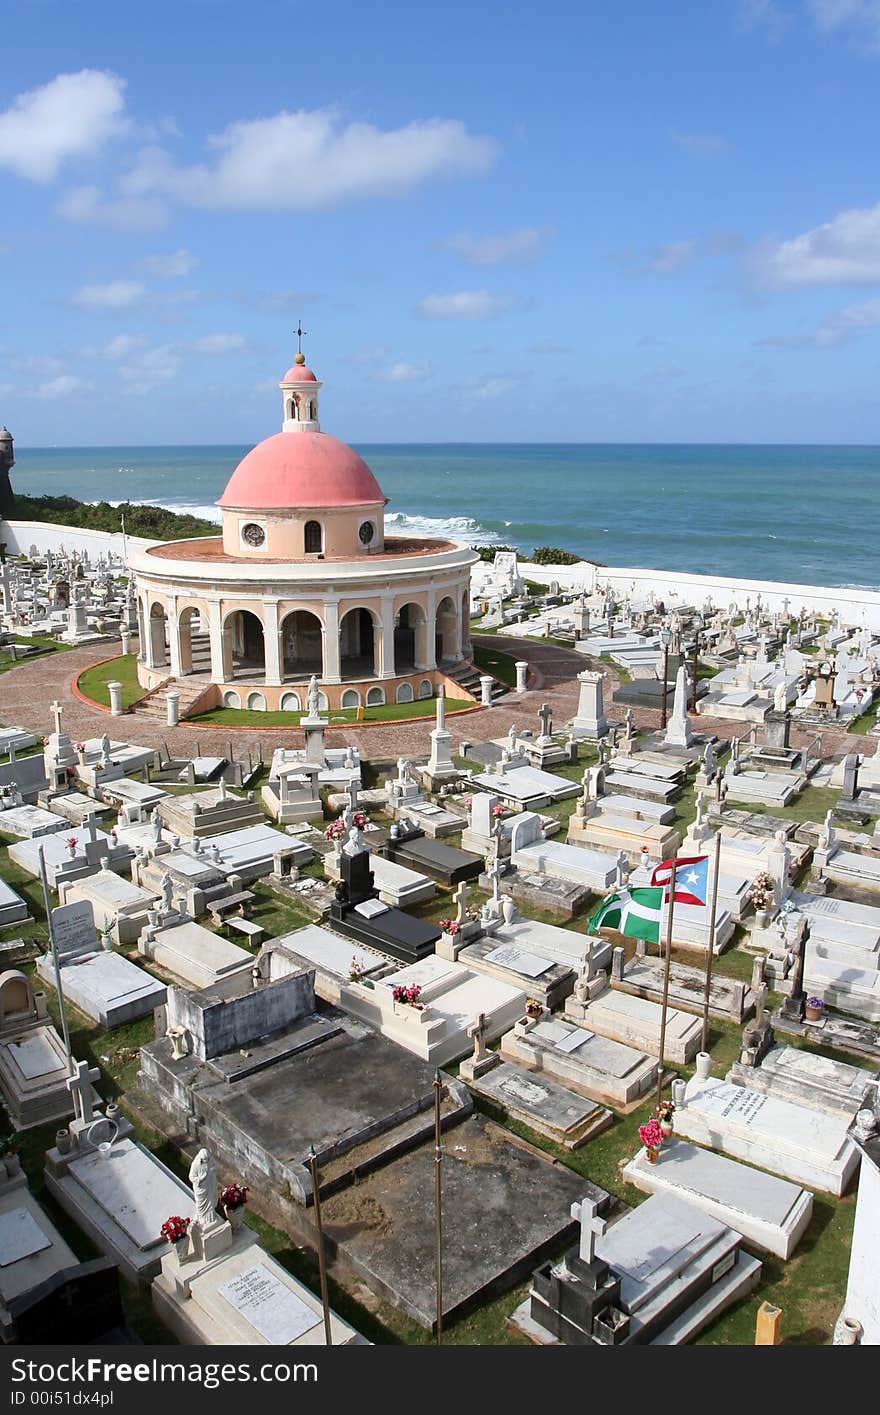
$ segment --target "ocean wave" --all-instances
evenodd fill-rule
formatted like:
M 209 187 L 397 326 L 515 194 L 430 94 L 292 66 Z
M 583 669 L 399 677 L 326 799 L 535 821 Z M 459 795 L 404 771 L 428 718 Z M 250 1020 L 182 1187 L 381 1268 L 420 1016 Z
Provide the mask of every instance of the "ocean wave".
M 484 528 L 473 518 L 464 516 L 438 517 L 411 515 L 405 512 L 394 512 L 385 516 L 386 530 L 393 534 L 400 534 L 462 540 L 480 544 L 501 544 L 501 540 L 497 533 Z
M 157 506 L 177 514 L 188 514 L 217 524 L 221 524 L 221 513 L 216 505 L 195 503 L 168 498 L 156 497 L 147 497 L 143 498 L 127 498 L 123 500 L 110 500 L 109 504 L 113 506 L 128 504 L 135 506 Z M 98 504 L 96 500 L 87 504 Z

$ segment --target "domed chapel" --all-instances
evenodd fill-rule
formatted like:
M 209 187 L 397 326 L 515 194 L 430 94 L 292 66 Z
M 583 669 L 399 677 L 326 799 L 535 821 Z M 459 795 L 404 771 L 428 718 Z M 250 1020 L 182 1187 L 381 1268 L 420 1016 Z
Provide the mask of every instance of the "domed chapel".
M 320 382 L 300 351 L 281 381 L 282 430 L 259 443 L 239 462 L 218 502 L 222 515 L 222 535 L 160 543 L 129 557 L 135 582 L 139 630 L 138 679 L 149 690 L 172 679 L 203 680 L 208 693 L 199 705 L 298 712 L 305 709 L 305 688 L 313 673 L 319 679 L 322 709 L 355 708 L 432 697 L 451 669 L 469 658 L 469 576 L 477 556 L 467 545 L 448 540 L 385 535 L 385 496 L 370 468 L 354 449 L 320 428 L 319 415 Z

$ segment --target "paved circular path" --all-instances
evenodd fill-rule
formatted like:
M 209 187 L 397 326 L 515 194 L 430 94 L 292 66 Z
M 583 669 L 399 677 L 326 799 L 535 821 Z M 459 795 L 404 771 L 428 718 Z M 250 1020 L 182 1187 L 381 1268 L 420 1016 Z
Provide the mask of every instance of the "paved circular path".
M 45 735 L 53 728 L 49 705 L 55 697 L 64 707 L 64 726 L 74 741 L 109 733 L 113 739 L 154 746 L 166 742 L 173 756 L 225 755 L 230 742 L 237 757 L 261 747 L 267 759 L 275 745 L 302 745 L 303 735 L 298 729 L 206 727 L 184 724 L 174 729 L 130 713 L 113 720 L 108 713 L 88 706 L 74 695 L 71 685 L 85 668 L 112 655 L 115 645 L 109 641 L 27 661 L 0 676 L 0 722 Z M 578 697 L 577 673 L 587 666 L 605 671 L 604 694 L 609 721 L 622 721 L 624 709 L 610 701 L 619 680 L 612 668 L 557 645 L 498 634 L 483 642 L 517 658 L 527 658 L 534 678 L 525 694 L 508 693 L 496 707 L 446 718 L 454 745 L 503 737 L 512 725 L 539 730 L 537 714 L 542 703 L 549 703 L 557 731 L 575 714 Z M 426 756 L 433 721 L 406 721 L 398 724 L 348 725 L 329 732 L 327 742 L 354 745 L 365 759 Z M 871 755 L 878 741 L 830 728 L 821 733 L 823 756 L 859 750 Z M 701 717 L 694 720 L 697 731 L 726 736 L 748 734 L 747 723 Z M 635 708 L 635 727 L 650 729 L 659 726 L 659 710 Z M 804 745 L 817 734 L 792 730 L 793 745 Z

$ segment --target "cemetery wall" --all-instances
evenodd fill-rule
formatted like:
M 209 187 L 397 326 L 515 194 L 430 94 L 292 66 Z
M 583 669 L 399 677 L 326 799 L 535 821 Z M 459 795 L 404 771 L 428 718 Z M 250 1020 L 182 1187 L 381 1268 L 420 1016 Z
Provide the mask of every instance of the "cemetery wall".
M 861 1322 L 863 1329 L 862 1344 L 880 1346 L 880 1284 L 878 1284 L 877 1255 L 880 1248 L 880 1170 L 870 1158 L 862 1156 L 846 1301 L 844 1305 L 844 1314 Z
M 732 602 L 744 611 L 747 596 L 753 603 L 760 592 L 762 605 L 770 611 L 783 609 L 783 600 L 788 597 L 790 612 L 797 614 L 802 606 L 828 618 L 835 607 L 840 611 L 844 623 L 863 624 L 880 633 L 880 591 L 847 587 L 830 587 L 766 580 L 746 580 L 643 568 L 596 566 L 588 562 L 569 566 L 551 566 L 519 561 L 518 571 L 525 578 L 546 584 L 556 580 L 562 588 L 585 587 L 589 591 L 608 584 L 619 600 L 628 595 L 639 599 L 652 592 L 670 607 L 683 603 L 692 603 L 699 607 L 709 595 L 717 608 L 726 608 Z
M 0 530 L 0 539 L 5 539 L 9 555 L 28 554 L 31 546 L 35 545 L 41 553 L 48 549 L 54 553 L 60 552 L 62 545 L 66 551 L 87 551 L 93 559 L 110 551 L 122 557 L 124 548 L 128 551 L 141 550 L 155 543 L 155 539 L 148 539 L 93 529 L 33 521 L 4 521 Z

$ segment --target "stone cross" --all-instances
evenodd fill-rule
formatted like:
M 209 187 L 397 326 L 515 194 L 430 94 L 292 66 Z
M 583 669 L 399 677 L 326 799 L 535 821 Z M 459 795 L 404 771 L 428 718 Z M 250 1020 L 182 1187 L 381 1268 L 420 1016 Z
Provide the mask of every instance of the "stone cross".
M 98 817 L 94 811 L 90 811 L 83 819 L 83 824 L 88 834 L 89 841 L 92 842 L 96 841 L 96 833 Z
M 63 707 L 56 699 L 50 706 L 54 716 L 55 728 L 55 733 L 60 734 L 62 730 L 61 722 Z
M 768 990 L 766 983 L 762 983 L 755 992 L 755 1025 L 760 1026 L 764 1023 L 766 998 Z
M 485 1013 L 477 1014 L 473 1021 L 467 1028 L 467 1035 L 474 1043 L 473 1063 L 478 1063 L 486 1057 L 487 1053 L 484 1040 L 487 1029 Z
M 87 1061 L 76 1061 L 74 1074 L 68 1077 L 66 1083 L 73 1100 L 76 1119 L 86 1126 L 94 1119 L 94 1109 L 91 1091 L 91 1083 L 99 1079 L 100 1073 L 98 1068 L 90 1066 Z
M 504 872 L 504 868 L 500 859 L 496 856 L 487 870 L 487 874 L 492 880 L 492 898 L 495 903 L 500 902 L 500 878 Z
M 349 803 L 349 809 L 352 813 L 358 809 L 358 801 L 360 786 L 357 778 L 352 778 L 349 783 L 348 791 Z
M 606 1222 L 597 1216 L 598 1202 L 585 1197 L 580 1203 L 572 1203 L 570 1211 L 571 1217 L 580 1223 L 579 1257 L 584 1263 L 591 1264 L 595 1261 L 595 1242 L 597 1237 L 603 1236 L 607 1228 Z
M 452 897 L 457 909 L 456 916 L 456 921 L 460 925 L 465 922 L 467 906 L 470 891 L 465 881 L 461 880 L 457 888 Z
M 542 730 L 541 735 L 545 737 L 549 736 L 552 725 L 552 712 L 548 704 L 544 703 L 539 710 L 538 715 L 541 725 Z

